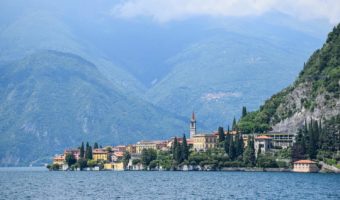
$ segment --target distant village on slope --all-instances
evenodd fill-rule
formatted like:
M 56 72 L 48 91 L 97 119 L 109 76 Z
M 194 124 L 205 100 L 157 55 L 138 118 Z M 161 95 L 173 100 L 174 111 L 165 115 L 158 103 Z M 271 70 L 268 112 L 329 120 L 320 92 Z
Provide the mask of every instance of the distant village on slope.
M 211 133 L 198 133 L 197 130 L 195 113 L 193 112 L 191 117 L 189 134 L 190 138 L 186 138 L 185 134 L 181 137 L 173 137 L 167 140 L 144 141 L 140 141 L 135 144 L 102 147 L 95 143 L 92 149 L 91 145 L 82 143 L 80 147 L 73 149 L 65 149 L 63 154 L 55 155 L 53 159 L 53 163 L 46 166 L 50 170 L 72 170 L 77 171 L 84 170 L 88 171 L 111 170 L 117 171 L 130 170 L 173 170 L 190 171 L 194 170 L 201 171 L 219 170 L 228 171 L 269 171 L 318 172 L 320 168 L 324 171 L 340 172 L 338 168 L 314 161 L 305 159 L 297 160 L 291 160 L 291 149 L 295 140 L 296 135 L 292 133 L 269 132 L 258 134 L 242 134 L 233 125 L 232 130 L 225 130 L 220 126 L 218 130 Z

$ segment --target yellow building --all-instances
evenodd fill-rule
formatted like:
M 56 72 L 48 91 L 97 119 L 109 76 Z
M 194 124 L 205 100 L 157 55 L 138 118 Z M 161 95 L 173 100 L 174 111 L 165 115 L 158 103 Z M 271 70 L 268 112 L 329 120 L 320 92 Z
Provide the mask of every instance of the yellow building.
M 124 166 L 123 162 L 117 162 L 113 163 L 114 170 L 117 171 L 123 171 L 124 170 Z
M 212 148 L 216 148 L 217 146 L 217 137 L 215 135 L 211 134 L 195 134 L 192 139 L 193 141 L 193 149 L 196 151 L 205 151 Z
M 93 160 L 97 161 L 101 160 L 104 161 L 108 161 L 109 159 L 109 155 L 108 151 L 107 151 L 103 149 L 94 149 L 92 153 L 93 157 Z
M 65 160 L 65 156 L 63 155 L 56 155 L 53 159 L 53 164 L 63 165 Z
M 163 148 L 166 148 L 167 142 L 163 141 L 141 141 L 136 144 L 136 152 L 137 154 L 141 154 L 144 148 L 145 149 L 150 149 L 159 150 Z
M 118 171 L 122 171 L 124 170 L 124 166 L 123 162 L 113 162 L 109 163 L 105 163 L 104 166 L 104 170 L 111 170 Z
M 127 151 L 132 154 L 136 153 L 136 145 L 127 145 L 126 150 Z

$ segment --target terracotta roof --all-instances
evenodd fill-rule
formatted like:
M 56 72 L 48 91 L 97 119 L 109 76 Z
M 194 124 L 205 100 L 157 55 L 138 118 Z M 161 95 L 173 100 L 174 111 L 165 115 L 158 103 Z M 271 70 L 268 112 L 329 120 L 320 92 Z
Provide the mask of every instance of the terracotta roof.
M 118 157 L 123 157 L 124 153 L 125 152 L 114 152 L 114 155 Z
M 299 161 L 295 161 L 294 164 L 315 164 L 316 162 L 309 160 L 297 160 Z
M 107 153 L 107 151 L 103 149 L 93 149 L 92 153 L 97 154 L 102 154 Z
M 254 139 L 273 139 L 271 137 L 263 135 L 259 136 L 258 136 Z

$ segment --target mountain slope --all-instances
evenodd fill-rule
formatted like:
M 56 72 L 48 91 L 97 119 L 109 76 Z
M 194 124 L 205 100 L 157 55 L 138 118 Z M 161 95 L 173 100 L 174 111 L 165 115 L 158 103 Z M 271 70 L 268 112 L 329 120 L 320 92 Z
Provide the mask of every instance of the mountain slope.
M 17 62 L 0 67 L 0 142 L 0 165 L 20 165 L 32 163 L 40 163 L 49 159 L 51 155 L 60 152 L 63 148 L 78 145 L 82 141 L 97 141 L 103 144 L 115 144 L 135 142 L 142 139 L 165 138 L 174 134 L 175 130 L 183 132 L 186 124 L 175 116 L 131 96 L 127 96 L 123 93 L 102 75 L 95 65 L 76 55 L 53 51 L 39 51 Z
M 241 119 L 239 123 L 240 128 L 247 132 L 256 131 L 263 131 L 271 127 L 275 131 L 290 132 L 295 133 L 306 119 L 322 120 L 323 121 L 340 114 L 340 25 L 337 25 L 329 35 L 325 43 L 322 48 L 314 52 L 305 65 L 294 84 L 274 95 L 257 111 L 252 113 Z
M 233 117 L 239 115 L 241 106 L 246 106 L 250 109 L 255 109 L 265 99 L 276 91 L 281 89 L 290 82 L 298 72 L 297 63 L 302 63 L 308 53 L 307 49 L 313 39 L 305 36 L 295 40 L 301 40 L 299 47 L 288 46 L 294 42 L 290 41 L 284 41 L 278 37 L 277 39 L 255 37 L 248 35 L 226 32 L 227 33 L 205 39 L 192 45 L 167 62 L 174 66 L 171 72 L 163 79 L 147 92 L 147 99 L 158 106 L 169 108 L 176 113 L 185 114 L 195 110 L 200 118 L 208 129 L 214 128 L 232 121 Z

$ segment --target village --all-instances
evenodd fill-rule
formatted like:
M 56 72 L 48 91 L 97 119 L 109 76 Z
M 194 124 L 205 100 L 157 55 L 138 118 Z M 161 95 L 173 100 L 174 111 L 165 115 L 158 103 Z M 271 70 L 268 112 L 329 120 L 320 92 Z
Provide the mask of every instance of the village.
M 135 144 L 99 147 L 97 143 L 92 147 L 87 143 L 85 148 L 83 142 L 81 147 L 73 149 L 65 149 L 63 154 L 53 156 L 53 164 L 46 166 L 51 170 L 61 170 L 65 171 L 70 170 L 78 171 L 82 170 L 89 171 L 111 170 L 115 171 L 134 170 L 172 170 L 191 171 L 195 170 L 200 171 L 218 170 L 229 171 L 255 171 L 318 172 L 319 168 L 317 162 L 310 160 L 299 160 L 292 162 L 289 156 L 279 156 L 287 153 L 292 146 L 295 138 L 295 134 L 287 133 L 272 132 L 257 134 L 244 134 L 240 133 L 236 130 L 229 130 L 224 131 L 220 126 L 219 130 L 209 133 L 198 133 L 197 130 L 195 113 L 193 111 L 190 121 L 190 128 L 189 132 L 190 138 L 186 138 L 185 134 L 181 137 L 173 137 L 167 140 L 140 141 Z M 163 156 L 164 162 L 155 159 Z M 191 157 L 187 156 L 190 152 Z M 180 147 L 179 151 L 176 146 Z

